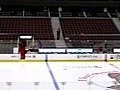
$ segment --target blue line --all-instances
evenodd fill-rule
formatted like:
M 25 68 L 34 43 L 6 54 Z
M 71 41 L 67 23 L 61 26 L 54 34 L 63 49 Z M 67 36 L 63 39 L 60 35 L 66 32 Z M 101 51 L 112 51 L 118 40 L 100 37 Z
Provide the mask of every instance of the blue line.
M 52 70 L 51 70 L 49 65 L 47 61 L 46 64 L 50 74 L 53 81 L 54 85 L 56 89 L 56 90 L 60 90 L 60 89 L 56 80 L 53 74 Z

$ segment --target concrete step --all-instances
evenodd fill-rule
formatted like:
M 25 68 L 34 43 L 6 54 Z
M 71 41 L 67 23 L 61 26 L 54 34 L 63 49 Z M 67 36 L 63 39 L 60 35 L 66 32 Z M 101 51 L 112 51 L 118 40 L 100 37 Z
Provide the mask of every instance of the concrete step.
M 56 47 L 66 47 L 65 41 L 63 40 L 55 40 Z

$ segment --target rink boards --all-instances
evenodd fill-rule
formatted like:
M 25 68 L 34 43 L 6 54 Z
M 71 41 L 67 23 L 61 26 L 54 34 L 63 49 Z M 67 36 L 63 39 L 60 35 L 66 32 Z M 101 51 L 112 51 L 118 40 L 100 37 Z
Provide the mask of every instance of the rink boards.
M 120 90 L 120 70 L 119 55 L 117 54 L 108 54 L 110 55 L 102 54 L 101 55 L 97 54 L 92 55 L 90 54 L 81 54 L 83 55 L 77 54 L 72 55 L 70 54 L 52 54 L 54 55 L 45 54 L 41 55 L 31 54 L 26 55 L 26 59 L 22 60 L 21 60 L 19 55 L 17 54 L 12 55 L 14 54 L 6 56 L 2 55 L 1 54 L 0 58 L 4 56 L 5 57 L 0 60 L 0 88 L 2 88 L 2 90 L 41 90 L 87 90 Z M 107 57 L 107 61 L 105 61 L 106 59 Z

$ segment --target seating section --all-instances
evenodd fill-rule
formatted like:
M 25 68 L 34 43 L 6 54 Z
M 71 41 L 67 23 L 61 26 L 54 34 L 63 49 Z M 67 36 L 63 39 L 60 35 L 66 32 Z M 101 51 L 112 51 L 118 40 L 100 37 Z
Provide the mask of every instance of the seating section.
M 100 34 L 93 35 L 95 34 L 91 35 L 86 35 L 88 34 L 84 35 L 70 35 L 72 36 L 68 35 L 66 36 L 69 37 L 70 40 L 116 40 L 120 39 L 120 35 L 118 34 L 102 34 L 98 35 Z
M 77 45 L 78 45 L 80 40 L 116 40 L 120 39 L 119 31 L 116 26 L 112 20 L 113 19 L 107 19 L 109 18 L 103 19 L 83 18 L 60 18 L 60 21 L 63 34 L 64 38 L 67 38 L 67 42 L 69 38 L 70 42 L 74 45 L 72 46 Z
M 13 40 L 17 40 L 17 36 L 20 35 L 34 35 L 36 40 L 54 40 L 54 39 L 51 23 L 50 18 L 0 18 L 0 39 L 3 40 L 3 39 L 10 40 L 10 39 Z
M 81 19 L 77 19 L 73 18 L 75 19 L 70 18 L 66 18 L 65 20 L 65 18 L 61 18 L 60 20 L 62 29 L 64 34 L 64 35 L 68 35 L 81 34 L 81 33 L 86 34 L 118 34 L 119 32 L 117 28 L 113 22 L 112 19 L 84 19 L 86 18 Z

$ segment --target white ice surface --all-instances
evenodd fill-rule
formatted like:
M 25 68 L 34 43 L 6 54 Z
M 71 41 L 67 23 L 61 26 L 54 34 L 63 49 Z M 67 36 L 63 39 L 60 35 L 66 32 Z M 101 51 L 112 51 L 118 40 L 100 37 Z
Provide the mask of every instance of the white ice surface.
M 113 90 L 106 87 L 113 86 L 114 84 L 114 83 L 116 80 L 109 77 L 108 74 L 108 73 L 115 72 L 120 73 L 120 63 L 113 63 L 93 62 L 87 62 L 89 63 L 81 62 L 57 62 L 50 62 L 48 63 L 55 79 L 60 89 L 61 90 Z M 56 89 L 54 85 L 53 80 L 52 78 L 45 62 L 18 62 L 20 63 L 12 62 L 2 63 L 4 62 L 0 63 L 0 90 L 8 90 L 8 88 L 10 88 L 10 90 L 50 90 L 56 90 Z M 6 81 L 7 82 L 12 82 L 12 85 L 9 87 L 7 87 Z M 38 82 L 41 84 L 35 87 L 34 82 Z M 61 85 L 63 84 L 64 81 L 65 83 L 65 85 Z M 82 81 L 83 80 L 85 81 Z

